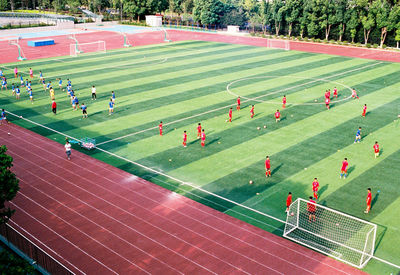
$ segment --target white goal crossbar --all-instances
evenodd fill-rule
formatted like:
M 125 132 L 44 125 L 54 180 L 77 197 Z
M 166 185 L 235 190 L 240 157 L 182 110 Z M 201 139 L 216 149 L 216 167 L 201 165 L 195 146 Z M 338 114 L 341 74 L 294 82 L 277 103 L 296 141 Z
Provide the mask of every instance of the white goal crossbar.
M 299 198 L 290 205 L 287 217 L 283 236 L 294 241 L 349 264 L 358 268 L 363 268 L 373 256 L 375 245 L 377 226 L 374 224 L 330 208 Z
M 79 54 L 83 53 L 96 52 L 101 52 L 105 53 L 106 51 L 106 42 L 104 41 L 94 41 L 96 42 L 80 43 L 70 44 L 70 56 L 74 56 L 75 57 Z
M 289 40 L 279 39 L 267 39 L 267 48 L 272 48 L 279 49 L 290 50 L 290 42 Z

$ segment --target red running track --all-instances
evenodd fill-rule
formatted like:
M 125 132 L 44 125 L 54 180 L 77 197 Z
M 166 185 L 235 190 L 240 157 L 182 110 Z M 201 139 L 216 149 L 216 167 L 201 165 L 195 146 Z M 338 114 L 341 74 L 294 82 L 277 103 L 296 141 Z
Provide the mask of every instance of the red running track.
M 18 231 L 73 271 L 79 274 L 184 274 L 354 274 L 363 274 L 356 269 L 208 207 L 177 194 L 74 150 L 70 161 L 66 159 L 63 145 L 13 124 L 0 126 L 0 144 L 7 145 L 9 154 L 14 158 L 13 172 L 20 178 L 20 191 L 10 206 L 17 210 L 10 223 Z
M 400 62 L 400 52 L 387 50 L 373 49 L 336 45 L 295 41 L 290 41 L 290 49 L 300 51 L 328 54 L 370 59 L 394 62 Z M 263 38 L 243 36 L 237 36 L 213 33 L 187 31 L 179 30 L 168 30 L 168 38 L 174 41 L 199 40 L 247 45 L 263 47 L 267 47 L 267 40 Z M 28 59 L 46 58 L 60 56 L 66 56 L 70 54 L 70 44 L 75 43 L 66 36 L 47 37 L 55 40 L 55 45 L 36 47 L 31 47 L 27 46 L 27 38 L 19 41 L 24 53 Z M 102 40 L 106 42 L 107 50 L 121 48 L 123 47 L 123 36 L 117 33 L 108 31 L 94 31 L 90 30 L 85 33 L 76 34 L 75 36 L 80 43 L 84 43 Z M 133 46 L 139 46 L 164 43 L 164 32 L 160 31 L 153 31 L 133 34 L 129 34 L 128 37 Z M 15 45 L 8 45 L 8 41 L 0 41 L 0 63 L 17 62 L 18 53 Z

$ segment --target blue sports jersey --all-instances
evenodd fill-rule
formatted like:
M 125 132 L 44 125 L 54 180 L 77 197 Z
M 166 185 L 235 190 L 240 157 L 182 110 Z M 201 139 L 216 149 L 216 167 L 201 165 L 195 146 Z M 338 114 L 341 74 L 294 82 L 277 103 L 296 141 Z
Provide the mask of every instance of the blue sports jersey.
M 29 96 L 33 96 L 32 90 L 29 90 Z
M 23 83 L 23 78 L 21 74 L 20 79 Z
M 112 93 L 112 98 L 115 99 L 115 93 Z
M 356 135 L 357 136 L 361 135 L 361 131 L 362 130 L 358 129 Z
M 59 83 L 60 86 L 62 84 L 62 80 L 60 78 Z
M 82 105 L 81 108 L 83 111 L 86 110 L 87 107 L 84 105 Z
M 4 111 L 1 112 L 1 117 L 4 118 L 6 117 L 6 115 Z
M 4 71 L 0 70 L 0 76 L 3 76 L 3 72 Z
M 113 102 L 110 101 L 109 103 L 109 107 L 112 108 L 113 108 L 113 104 L 114 106 Z
M 40 77 L 43 77 L 43 75 L 41 71 L 40 73 Z
M 47 86 L 48 89 L 50 87 L 50 83 L 48 83 Z
M 4 80 L 2 82 L 3 87 L 4 86 L 8 83 Z
M 18 88 L 16 88 L 16 93 L 19 94 L 20 93 L 20 89 Z
M 71 97 L 74 96 L 74 92 L 71 90 L 70 89 L 69 94 Z
M 13 84 L 11 88 L 13 89 L 11 90 L 15 90 L 15 85 Z
M 76 97 L 75 96 L 74 103 L 76 104 L 80 103 L 79 102 L 78 98 Z

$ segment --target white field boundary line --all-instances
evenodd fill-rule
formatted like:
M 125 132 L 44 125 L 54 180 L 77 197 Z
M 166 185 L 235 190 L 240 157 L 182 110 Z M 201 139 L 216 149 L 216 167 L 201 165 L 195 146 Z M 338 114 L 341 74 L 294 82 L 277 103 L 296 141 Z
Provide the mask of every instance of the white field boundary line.
M 70 194 L 64 190 L 62 190 L 50 183 L 48 183 L 77 200 L 91 208 L 101 213 L 109 218 L 133 231 L 170 251 L 195 264 L 211 273 L 215 273 L 202 265 L 193 261 L 185 256 L 174 250 L 145 235 L 145 234 L 118 220 L 109 215 L 102 211 L 81 200 Z M 88 191 L 81 187 L 73 183 L 68 180 L 66 181 L 84 191 L 112 206 L 119 209 L 127 214 L 143 221 L 151 226 L 156 228 L 173 237 L 191 246 L 196 248 L 201 251 L 235 268 L 235 266 L 196 246 L 191 244 L 177 236 L 168 232 L 163 229 L 148 222 L 133 214 L 114 204 L 109 202 L 93 193 Z M 69 209 L 83 218 L 89 221 L 113 235 L 129 245 L 134 247 L 158 261 L 175 270 L 179 273 L 182 273 L 177 270 L 171 266 L 164 262 L 159 259 L 152 256 L 147 252 L 132 244 L 128 241 L 120 237 L 111 231 L 105 228 L 99 224 L 84 216 L 54 198 L 51 198 L 58 203 Z M 33 176 L 38 178 L 42 181 L 47 183 L 45 180 L 39 176 L 28 172 Z M 216 242 L 204 236 L 197 232 L 192 231 L 192 232 L 205 238 L 213 242 Z M 56 174 L 44 168 L 42 168 L 57 177 L 61 177 Z M 46 208 L 29 198 L 27 198 L 44 209 Z M 48 197 L 44 192 L 32 186 L 30 186 L 37 190 L 41 193 Z M 23 158 L 20 154 L 14 153 L 17 157 Z M 64 221 L 61 217 L 51 212 L 55 216 L 59 218 Z M 44 159 L 44 158 L 34 153 L 33 154 L 40 158 Z M 125 198 L 117 194 L 112 192 L 115 195 L 125 199 Z M 191 230 L 181 225 L 177 224 L 179 226 L 189 230 Z M 129 201 L 130 203 L 134 203 L 136 206 L 141 207 L 133 202 Z M 54 155 L 57 157 L 61 159 L 61 156 Z M 64 168 L 58 165 L 57 166 L 64 170 Z M 40 149 L 39 146 L 32 145 Z M 30 160 L 29 163 L 34 164 Z M 108 192 L 110 190 L 104 189 Z M 22 194 L 23 196 L 27 197 L 26 195 Z M 270 269 L 272 268 L 265 266 Z M 222 246 L 222 244 L 218 244 Z
M 318 261 L 313 258 L 306 255 L 306 257 L 310 259 L 318 262 L 328 266 L 331 268 L 335 269 L 339 272 L 341 272 L 347 274 L 349 274 L 342 270 L 323 262 Z M 279 246 L 282 246 L 282 244 L 266 238 L 265 237 L 245 229 L 248 232 L 259 237 L 260 237 L 269 242 L 271 242 Z M 291 248 L 286 247 L 288 246 L 283 246 L 284 248 L 289 250 L 294 253 L 304 255 L 300 253 L 296 250 Z M 144 197 L 153 201 L 156 202 L 161 203 L 148 197 L 146 197 L 135 191 L 133 191 L 133 192 L 138 194 L 139 196 Z M 234 226 L 238 227 L 238 225 L 237 224 L 233 224 L 217 217 L 220 220 L 226 223 L 226 222 Z M 155 192 L 161 193 L 160 189 L 152 188 Z M 260 247 L 254 247 L 266 253 L 272 255 L 266 251 L 259 248 Z M 62 158 L 58 155 L 53 154 L 55 153 L 50 153 L 60 159 Z M 187 215 L 178 210 L 174 211 L 179 212 L 183 215 L 187 216 Z M 225 234 L 234 238 L 236 238 L 235 237 L 225 233 L 226 232 L 220 232 Z M 39 148 L 39 146 L 32 143 L 29 143 L 34 146 Z M 202 212 L 208 215 L 212 215 L 211 214 L 200 210 Z M 82 168 L 88 170 L 88 171 L 93 173 L 93 172 L 85 168 L 81 167 Z M 111 181 L 110 179 L 104 177 L 106 180 Z M 175 210 L 167 206 L 166 207 L 172 210 Z M 116 172 L 110 170 L 106 168 L 108 170 L 114 173 Z M 251 217 L 250 218 L 252 219 L 257 221 L 257 220 Z M 190 204 L 189 207 L 193 208 Z M 209 226 L 207 224 L 203 223 L 207 226 Z M 132 191 L 128 188 L 127 190 Z M 271 226 L 275 229 L 276 227 Z M 81 189 L 83 188 L 79 187 L 77 187 Z M 243 215 L 247 217 L 249 216 L 245 215 Z M 214 228 L 214 229 L 219 231 L 219 230 Z M 242 213 L 236 212 L 240 214 Z M 55 188 L 59 189 L 58 187 Z M 119 196 L 118 194 L 115 195 Z M 261 222 L 264 224 L 266 223 Z M 40 156 L 39 156 L 39 157 L 43 158 Z M 101 168 L 104 169 L 104 167 Z M 208 201 L 212 202 L 209 200 L 208 200 Z M 241 240 L 240 240 L 240 241 L 244 242 Z
M 318 79 L 314 79 L 308 82 L 290 87 L 285 89 L 258 96 L 258 97 L 250 98 L 242 97 L 246 99 L 242 102 L 255 101 L 259 98 L 290 90 L 316 82 L 320 81 L 331 82 L 327 79 L 335 77 L 355 71 L 374 66 L 375 66 L 384 62 L 380 62 L 372 64 L 366 66 L 355 69 L 337 74 L 323 78 Z M 201 113 L 163 124 L 165 126 L 173 124 L 190 119 L 214 112 L 231 107 L 236 106 L 236 103 L 232 104 L 221 107 Z M 97 146 L 105 144 L 139 134 L 145 132 L 159 128 L 155 126 L 139 131 L 135 132 L 125 135 L 106 141 L 98 143 Z M 227 92 L 237 97 L 238 95 L 234 94 L 229 90 L 229 86 L 234 83 L 245 79 L 239 79 L 228 84 L 227 88 Z M 342 86 L 347 88 L 351 91 L 350 87 L 340 83 L 334 82 Z M 318 104 L 326 104 L 324 103 L 305 103 L 297 105 Z M 350 96 L 340 100 L 340 101 L 347 100 L 352 97 Z M 273 104 L 282 104 L 279 102 L 273 102 Z M 260 78 L 264 78 L 269 76 L 261 76 Z M 274 77 L 273 75 L 268 77 Z M 263 102 L 268 102 L 266 101 L 260 101 Z
M 56 252 L 38 239 L 30 233 L 23 228 L 17 223 L 11 219 L 10 222 L 14 224 L 21 230 L 26 234 L 28 235 L 47 249 L 59 257 L 83 274 L 87 274 L 85 272 L 80 269 L 63 257 Z M 29 238 L 27 238 L 15 228 L 9 224 L 5 225 L 11 228 L 18 233 L 29 242 L 31 243 L 45 254 L 64 268 L 69 272 L 73 274 L 76 274 L 73 272 L 68 268 L 46 252 L 37 245 L 32 242 Z
M 34 217 L 28 213 L 22 208 L 21 208 L 16 204 L 12 202 L 9 203 L 15 206 L 14 207 L 18 208 L 19 210 L 25 214 L 30 217 L 37 222 L 47 229 L 55 234 L 70 244 L 83 253 L 88 256 L 101 265 L 110 271 L 115 274 L 119 274 L 117 272 L 113 270 L 97 259 L 92 256 L 70 241 L 61 235 L 59 234 L 51 228 L 46 225 L 39 220 Z
M 181 180 L 141 164 L 103 149 L 97 147 L 98 150 L 114 157 L 133 164 L 144 169 L 157 174 L 173 180 L 181 184 L 189 186 L 194 189 L 201 191 L 207 194 L 238 206 L 256 213 L 271 219 L 275 220 L 284 224 L 287 222 L 280 219 L 247 206 L 234 201 L 211 192 L 195 185 L 189 182 L 185 182 Z M 29 119 L 23 118 L 11 112 L 7 111 L 5 112 L 9 114 L 22 119 L 40 127 L 44 128 L 53 132 L 67 137 L 74 140 L 79 141 L 79 139 L 63 133 L 51 128 L 41 124 L 33 121 Z M 396 268 L 400 270 L 400 265 L 397 265 L 383 259 L 379 258 L 375 256 L 371 256 L 371 258 Z M 377 62 L 379 63 L 372 64 L 367 66 L 352 70 L 353 71 L 362 69 L 368 67 L 374 66 L 385 62 Z M 228 106 L 233 106 L 237 104 L 232 104 Z M 152 129 L 157 128 L 156 126 Z
M 151 274 L 122 255 L 120 254 L 116 251 L 103 244 L 99 241 L 88 234 L 84 232 L 67 221 L 59 216 L 55 214 L 42 205 L 35 201 L 33 199 L 21 192 L 18 193 L 27 199 L 37 205 L 41 208 L 43 209 L 51 215 L 59 219 L 73 228 L 81 233 L 87 237 L 105 248 L 106 248 L 116 255 L 123 259 L 132 265 L 135 266 L 144 272 L 148 274 Z M 28 214 L 29 216 L 33 218 L 33 215 L 30 214 L 25 211 L 22 211 Z M 23 208 L 18 207 L 17 204 L 13 203 L 12 204 L 21 209 Z
M 32 176 L 36 177 L 57 189 L 61 192 L 63 192 L 67 194 L 71 197 L 78 200 L 89 207 L 92 208 L 117 222 L 140 234 L 142 233 L 136 231 L 135 229 L 116 219 L 107 214 L 93 206 L 83 201 L 62 189 L 50 183 L 49 183 L 39 176 L 29 172 Z M 175 222 L 174 223 L 178 226 L 183 228 L 196 234 L 212 242 L 214 242 L 221 246 L 238 254 L 254 262 L 274 271 L 280 274 L 280 272 L 255 260 L 244 255 L 239 252 L 235 251 L 230 248 L 225 246 L 225 245 L 207 237 L 202 234 Z M 79 186 L 78 186 L 71 182 L 66 180 L 71 184 L 99 199 L 127 213 L 127 214 L 138 218 L 138 217 L 118 206 L 109 202 Z M 124 197 L 101 186 L 90 180 L 88 180 L 103 189 L 113 194 L 122 199 L 134 204 L 138 207 L 143 207 L 129 200 Z M 53 200 L 81 216 L 86 219 L 94 223 L 100 227 L 108 231 L 110 231 L 97 224 L 86 217 L 81 215 L 81 214 L 70 208 L 63 203 L 59 201 L 52 197 Z M 150 198 L 128 188 L 126 189 L 144 198 L 152 201 L 157 203 L 161 203 L 160 202 Z M 247 242 L 241 240 L 223 231 L 217 229 L 213 227 L 213 229 L 218 231 L 223 234 L 227 235 L 238 240 L 242 242 L 247 243 Z M 265 253 L 270 255 L 274 257 L 278 257 L 278 256 L 269 252 L 253 246 L 254 248 L 259 249 Z M 164 206 L 169 209 L 180 213 L 188 218 L 193 219 L 192 217 L 175 210 L 167 206 Z M 46 196 L 48 196 L 47 194 L 33 186 L 30 186 Z M 209 225 L 201 221 L 197 221 L 208 227 L 210 227 Z M 299 268 L 311 273 L 313 272 L 302 267 Z M 59 176 L 44 168 L 43 169 L 58 177 Z M 50 152 L 50 153 L 58 158 L 63 159 L 63 158 Z M 44 158 L 40 156 L 35 153 L 32 153 L 43 160 Z M 31 144 L 39 149 L 41 148 L 33 143 L 29 143 Z M 283 259 L 281 259 L 289 264 L 293 264 L 293 263 Z M 13 153 L 21 158 L 23 157 L 16 153 Z M 161 230 L 163 230 L 157 226 L 151 225 Z M 194 245 L 189 244 L 201 250 L 203 250 Z M 223 260 L 218 258 L 220 260 L 230 265 L 230 264 Z M 102 177 L 107 180 L 115 183 L 109 179 Z M 130 243 L 123 239 L 122 240 L 131 245 Z M 154 213 L 157 216 L 163 217 L 158 214 Z M 91 172 L 92 171 L 85 168 L 85 169 Z M 186 258 L 183 254 L 182 257 Z M 58 165 L 61 169 L 64 169 Z M 202 251 L 208 254 L 206 251 Z M 211 272 L 213 271 L 206 269 Z M 147 254 L 144 250 L 143 252 Z M 109 233 L 113 234 L 112 232 Z M 177 238 L 176 236 L 173 237 Z M 21 165 L 16 165 L 19 166 Z M 147 210 L 150 211 L 152 210 Z

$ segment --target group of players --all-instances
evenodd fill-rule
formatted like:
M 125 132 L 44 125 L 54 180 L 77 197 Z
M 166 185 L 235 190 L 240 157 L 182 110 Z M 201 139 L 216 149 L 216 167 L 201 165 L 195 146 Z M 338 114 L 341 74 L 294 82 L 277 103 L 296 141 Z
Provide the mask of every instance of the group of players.
M 31 80 L 26 79 L 25 82 L 22 74 L 18 72 L 18 67 L 14 67 L 14 77 L 20 80 L 21 85 L 16 85 L 13 83 L 11 88 L 13 96 L 16 96 L 16 99 L 19 101 L 21 92 L 20 88 L 25 87 L 28 95 L 32 104 L 34 103 L 32 85 L 31 81 L 34 77 L 32 68 L 29 68 L 29 76 Z M 66 92 L 70 99 L 70 102 L 73 110 L 81 109 L 83 118 L 88 118 L 87 107 L 84 103 L 80 104 L 78 98 L 73 90 L 71 81 L 67 78 Z M 57 104 L 55 100 L 55 91 L 52 85 L 51 81 L 46 82 L 44 77 L 42 71 L 39 71 L 39 83 L 43 84 L 43 88 L 45 92 L 49 91 L 49 95 L 51 100 L 51 107 L 52 111 L 56 116 L 57 110 Z M 112 90 L 110 100 L 108 103 L 108 112 L 110 116 L 114 113 L 115 101 L 116 96 L 114 91 Z M 8 90 L 7 77 L 4 75 L 3 70 L 0 69 L 1 89 Z M 95 86 L 92 86 L 92 93 L 91 91 L 92 100 L 97 100 L 96 90 Z M 60 91 L 66 91 L 63 87 L 63 82 L 61 78 L 57 78 Z M 4 111 L 4 119 L 2 115 L 2 119 L 6 120 Z

